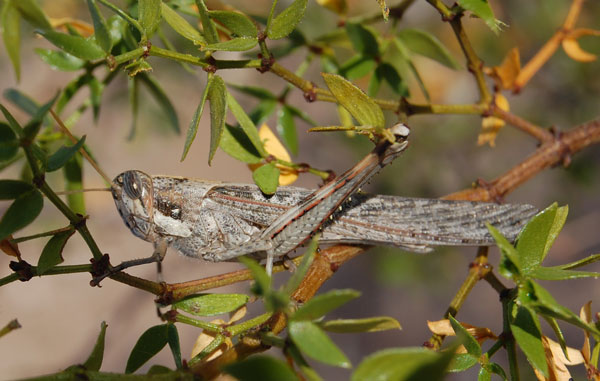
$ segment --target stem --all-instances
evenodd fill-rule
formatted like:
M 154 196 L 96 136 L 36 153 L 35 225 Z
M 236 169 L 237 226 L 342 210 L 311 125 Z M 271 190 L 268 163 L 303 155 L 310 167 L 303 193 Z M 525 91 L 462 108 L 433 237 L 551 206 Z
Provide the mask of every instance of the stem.
M 226 331 L 233 336 L 238 335 L 249 330 L 254 327 L 264 323 L 273 315 L 270 313 L 265 313 L 239 324 L 231 326 L 226 328 Z
M 0 338 L 12 331 L 16 329 L 21 328 L 21 326 L 17 320 L 18 319 L 13 319 L 8 323 L 1 329 L 0 330 Z
M 61 228 L 45 232 L 23 237 L 16 238 L 10 239 L 10 242 L 15 244 L 18 243 L 23 242 L 34 239 L 48 236 L 52 236 L 58 233 L 64 232 L 73 229 L 73 225 L 68 225 L 68 226 Z
M 216 324 L 202 321 L 197 319 L 194 319 L 184 315 L 178 313 L 175 317 L 175 321 L 185 324 L 191 325 L 205 330 L 209 332 L 219 334 L 223 331 L 222 327 Z
M 459 289 L 450 303 L 444 315 L 445 318 L 456 315 L 464 303 L 477 282 L 486 276 L 491 270 L 491 268 L 488 264 L 488 247 L 479 247 L 476 258 L 470 265 L 469 274 Z M 444 338 L 442 335 L 434 334 L 428 341 L 431 345 L 432 349 L 436 350 L 440 348 Z
M 188 362 L 188 366 L 193 366 L 198 363 L 202 361 L 205 357 L 209 355 L 219 347 L 225 341 L 225 337 L 219 333 L 202 351 L 195 356 Z
M 199 66 L 206 68 L 210 66 L 209 64 L 205 62 L 202 58 L 198 57 L 188 54 L 181 53 L 171 50 L 161 48 L 157 46 L 153 45 L 148 49 L 147 53 L 151 56 L 166 58 L 181 62 L 187 63 Z
M 112 59 L 112 64 L 113 62 L 115 67 L 121 64 L 138 58 L 144 55 L 145 51 L 143 47 L 140 47 L 133 50 L 124 53 L 117 56 L 113 56 Z
M 118 15 L 124 19 L 133 26 L 142 34 L 144 34 L 144 31 L 141 25 L 138 21 L 134 19 L 125 12 L 118 7 L 106 0 L 98 0 L 98 2 L 110 9 Z
M 555 138 L 548 130 L 543 128 L 515 115 L 496 106 L 492 105 L 490 108 L 492 113 L 503 120 L 524 132 L 534 137 L 542 143 L 551 141 Z

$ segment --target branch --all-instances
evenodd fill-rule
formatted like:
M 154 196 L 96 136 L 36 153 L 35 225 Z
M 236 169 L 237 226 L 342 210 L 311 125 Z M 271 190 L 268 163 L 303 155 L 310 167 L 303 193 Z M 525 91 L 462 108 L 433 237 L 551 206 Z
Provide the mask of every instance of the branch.
M 559 133 L 552 141 L 543 143 L 534 153 L 499 177 L 488 183 L 482 181 L 476 188 L 459 191 L 443 197 L 444 199 L 482 201 L 498 200 L 543 170 L 561 164 L 568 165 L 571 155 L 590 145 L 600 143 L 600 118 L 573 128 L 563 133 Z

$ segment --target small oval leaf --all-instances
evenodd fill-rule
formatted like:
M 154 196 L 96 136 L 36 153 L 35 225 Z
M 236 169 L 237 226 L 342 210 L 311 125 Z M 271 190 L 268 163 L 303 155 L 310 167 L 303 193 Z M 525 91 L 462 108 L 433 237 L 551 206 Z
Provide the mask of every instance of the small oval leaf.
M 48 162 L 46 170 L 49 172 L 55 171 L 63 167 L 79 150 L 83 145 L 85 141 L 85 135 L 76 144 L 69 146 L 62 146 L 52 155 L 48 158 Z
M 276 192 L 279 181 L 280 172 L 274 163 L 268 163 L 259 167 L 253 171 L 252 176 L 254 181 L 259 187 L 264 194 L 269 195 L 273 194 Z
M 167 5 L 165 3 L 161 3 L 162 9 L 162 14 L 166 21 L 171 27 L 176 32 L 185 38 L 191 41 L 196 45 L 204 46 L 206 45 L 206 41 L 202 35 L 197 29 L 187 22 L 187 20 L 181 16 L 175 11 Z
M 350 301 L 359 297 L 361 292 L 349 289 L 343 289 L 341 290 L 333 290 L 316 296 L 308 301 L 295 312 L 292 316 L 292 320 L 313 320 L 321 317 L 333 310 Z
M 20 81 L 20 46 L 21 42 L 20 27 L 20 23 L 21 17 L 19 12 L 16 7 L 13 6 L 13 2 L 9 1 L 5 1 L 2 8 L 1 20 L 2 24 L 2 34 L 4 45 L 14 69 L 17 81 Z
M 42 209 L 43 205 L 43 198 L 40 192 L 36 189 L 32 189 L 19 195 L 6 211 L 0 220 L 0 240 L 5 238 L 16 231 L 30 224 L 38 216 Z M 16 187 L 12 187 L 13 192 Z
M 62 51 L 57 51 L 49 49 L 35 48 L 34 50 L 39 57 L 53 69 L 61 71 L 75 71 L 81 69 L 85 65 L 85 61 L 81 59 Z
M 112 46 L 112 42 L 111 37 L 106 21 L 101 13 L 97 4 L 95 0 L 87 0 L 89 10 L 92 17 L 94 28 L 94 36 L 98 44 L 107 54 L 110 53 Z
M 267 26 L 267 36 L 271 39 L 280 39 L 285 37 L 291 33 L 302 19 L 307 5 L 307 0 L 295 0 L 292 4 L 273 19 L 269 19 Z
M 103 360 L 104 349 L 107 324 L 103 321 L 101 324 L 101 330 L 99 334 L 95 345 L 90 355 L 83 365 L 86 370 L 95 371 L 99 371 Z
M 298 378 L 294 372 L 283 362 L 272 357 L 263 355 L 256 356 L 252 356 L 242 361 L 236 362 L 227 366 L 224 368 L 225 372 L 233 376 L 236 380 L 243 381 L 297 381 Z
M 547 377 L 549 373 L 542 341 L 539 321 L 536 315 L 528 308 L 519 306 L 516 315 L 510 325 L 512 333 L 518 345 L 522 349 L 530 363 L 544 375 Z
M 331 365 L 346 368 L 351 367 L 351 363 L 344 354 L 317 325 L 309 321 L 290 321 L 288 328 L 289 335 L 296 346 L 304 353 L 308 356 L 318 361 Z
M 56 32 L 52 30 L 46 30 L 42 31 L 38 30 L 37 32 L 44 37 L 50 42 L 67 53 L 84 60 L 95 60 L 104 58 L 106 54 L 103 49 L 92 40 L 77 36 Z
M 17 153 L 20 145 L 13 130 L 12 130 L 8 124 L 0 122 L 0 161 L 7 161 L 13 158 Z
M 37 271 L 38 275 L 42 275 L 55 266 L 63 262 L 62 252 L 67 241 L 74 233 L 74 228 L 66 231 L 55 234 L 47 243 L 43 249 L 37 264 Z
M 195 139 L 206 100 L 208 97 L 210 86 L 214 76 L 210 76 L 204 89 L 202 97 L 197 107 L 191 122 L 188 128 L 186 139 L 183 152 L 180 161 L 183 161 L 187 155 L 192 144 Z
M 327 321 L 320 323 L 321 328 L 329 332 L 342 333 L 370 332 L 374 332 L 393 329 L 401 329 L 401 324 L 395 319 L 390 317 L 383 316 L 379 317 L 373 317 L 361 319 L 340 319 Z
M 230 11 L 210 11 L 209 14 L 211 18 L 216 20 L 220 23 L 232 33 L 232 37 L 246 37 L 255 38 L 259 35 L 257 29 L 254 23 L 245 15 L 241 13 Z
M 139 338 L 131 352 L 127 362 L 125 373 L 133 373 L 164 348 L 168 341 L 168 324 L 163 324 L 161 325 L 153 326 L 144 332 Z
M 147 38 L 150 38 L 155 31 L 158 27 L 161 20 L 161 0 L 139 0 L 138 5 L 139 21 L 144 30 L 144 32 Z
M 212 316 L 227 313 L 236 310 L 247 303 L 250 298 L 244 294 L 203 294 L 201 295 L 194 295 L 186 298 L 173 304 L 173 307 L 177 308 L 197 316 Z
M 424 31 L 416 29 L 403 29 L 397 33 L 397 37 L 403 45 L 413 52 L 431 59 L 449 68 L 456 70 L 460 69 L 461 67 L 446 48 L 444 46 L 435 36 Z
M 227 92 L 224 81 L 221 77 L 214 75 L 210 84 L 210 87 L 208 91 L 208 99 L 210 102 L 210 108 L 211 128 L 208 164 L 210 165 L 218 147 L 219 147 L 223 134 L 227 110 Z
M 382 130 L 385 124 L 385 119 L 382 111 L 380 107 L 360 89 L 339 75 L 324 73 L 322 75 L 328 87 L 335 97 L 339 104 L 346 108 L 359 123 L 361 125 L 374 127 Z
M 257 151 L 248 137 L 241 128 L 226 125 L 224 129 L 222 138 L 220 144 L 221 149 L 234 158 L 248 164 L 253 164 L 260 163 L 262 159 L 259 152 Z

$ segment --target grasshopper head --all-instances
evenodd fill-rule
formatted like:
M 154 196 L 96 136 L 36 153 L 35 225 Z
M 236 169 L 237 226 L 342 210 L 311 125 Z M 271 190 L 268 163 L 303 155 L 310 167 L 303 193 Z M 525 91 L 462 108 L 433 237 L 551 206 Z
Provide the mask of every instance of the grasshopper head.
M 124 222 L 134 234 L 138 237 L 148 241 L 152 233 L 153 217 L 153 191 L 152 180 L 150 176 L 140 171 L 135 170 L 131 170 L 122 173 L 115 178 L 112 183 L 111 190 L 117 208 Z

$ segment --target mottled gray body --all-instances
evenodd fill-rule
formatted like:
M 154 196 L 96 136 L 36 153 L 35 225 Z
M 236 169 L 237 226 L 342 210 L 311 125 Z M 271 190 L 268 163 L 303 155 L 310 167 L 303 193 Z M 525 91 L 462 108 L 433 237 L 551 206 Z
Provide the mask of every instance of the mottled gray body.
M 522 227 L 535 213 L 536 209 L 529 205 L 511 205 L 356 194 L 356 190 L 371 178 L 374 174 L 401 154 L 408 145 L 409 128 L 399 124 L 390 129 L 394 139 L 381 141 L 365 158 L 333 181 L 314 191 L 293 187 L 280 187 L 273 196 L 267 197 L 254 185 L 217 183 L 193 179 L 159 176 L 152 177 L 140 171 L 127 171 L 116 177 L 112 189 L 117 208 L 126 224 L 135 235 L 155 244 L 155 252 L 160 260 L 169 245 L 187 256 L 212 261 L 225 261 L 248 254 L 267 258 L 267 269 L 269 273 L 273 258 L 283 256 L 305 242 L 317 231 L 322 231 L 320 243 L 325 244 L 343 243 L 389 245 L 419 252 L 426 252 L 436 245 L 493 245 L 494 241 L 485 226 L 486 222 L 492 224 L 510 240 L 514 240 Z

